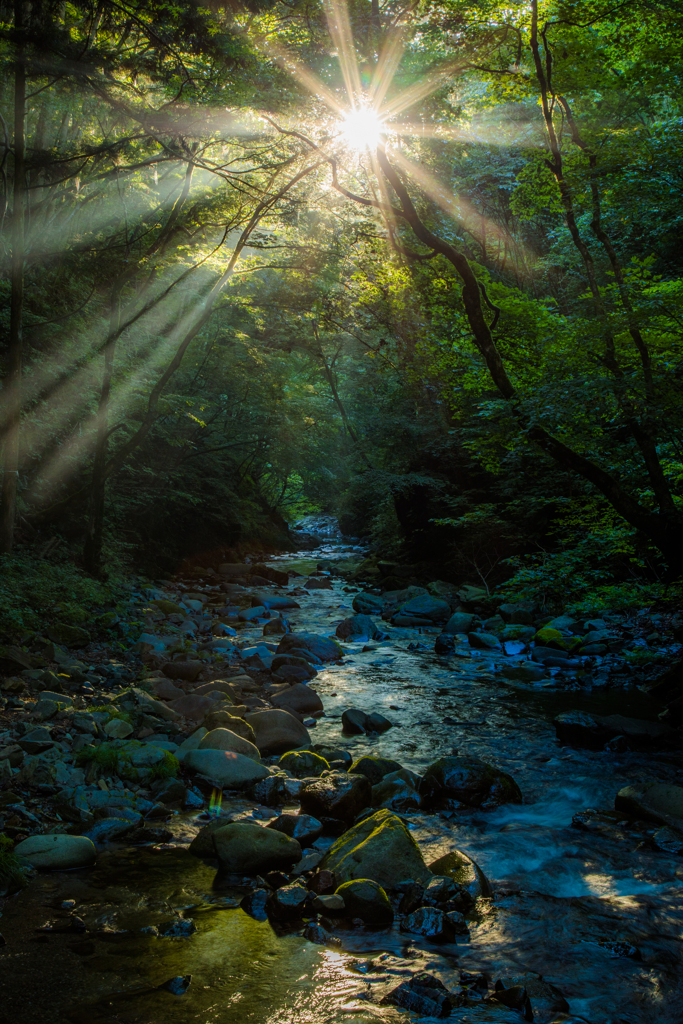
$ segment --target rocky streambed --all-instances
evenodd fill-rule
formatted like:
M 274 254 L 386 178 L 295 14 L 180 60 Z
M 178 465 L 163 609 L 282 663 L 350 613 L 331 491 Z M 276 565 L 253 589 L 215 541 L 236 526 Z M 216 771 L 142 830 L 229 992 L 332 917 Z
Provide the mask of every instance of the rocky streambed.
M 613 622 L 538 621 L 530 608 L 478 608 L 476 593 L 454 594 L 441 584 L 426 591 L 372 591 L 336 574 L 338 559 L 355 555 L 337 546 L 257 564 L 233 565 L 162 583 L 139 594 L 131 615 L 140 625 L 127 642 L 76 649 L 37 639 L 44 667 L 6 664 L 0 747 L 0 812 L 4 827 L 0 970 L 0 1020 L 22 1022 L 350 1022 L 430 1020 L 612 1024 L 679 1021 L 683 981 L 680 953 L 683 924 L 683 811 L 678 730 L 657 717 L 662 708 L 632 685 L 606 686 L 605 664 L 619 655 L 620 638 Z M 30 884 L 14 893 L 22 865 Z

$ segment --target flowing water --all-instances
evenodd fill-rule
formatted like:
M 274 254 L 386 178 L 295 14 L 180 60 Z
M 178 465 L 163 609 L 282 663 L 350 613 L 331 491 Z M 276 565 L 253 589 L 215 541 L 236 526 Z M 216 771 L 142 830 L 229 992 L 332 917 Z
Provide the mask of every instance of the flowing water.
M 524 805 L 446 815 L 409 814 L 406 818 L 428 862 L 456 846 L 474 857 L 494 885 L 495 900 L 484 902 L 467 941 L 438 946 L 392 931 L 341 932 L 341 948 L 325 948 L 252 919 L 237 906 L 244 890 L 224 889 L 215 869 L 189 855 L 182 846 L 199 822 L 181 814 L 171 825 L 180 841 L 165 848 L 112 849 L 99 857 L 95 870 L 41 875 L 27 890 L 6 904 L 0 925 L 7 942 L 0 958 L 0 1024 L 36 1024 L 40 1021 L 124 1024 L 323 1024 L 409 1021 L 410 1013 L 379 1005 L 380 994 L 419 969 L 427 969 L 455 988 L 460 971 L 484 971 L 490 979 L 539 975 L 562 992 L 569 1008 L 565 1016 L 537 1001 L 536 1021 L 585 1019 L 593 1024 L 676 1024 L 683 1019 L 683 898 L 683 861 L 648 847 L 647 828 L 629 828 L 614 814 L 596 815 L 585 831 L 572 826 L 572 816 L 591 807 L 609 813 L 621 786 L 643 779 L 681 783 L 676 755 L 593 752 L 558 747 L 551 721 L 555 713 L 573 708 L 653 719 L 657 712 L 638 690 L 558 691 L 547 684 L 522 689 L 501 679 L 495 658 L 485 653 L 444 660 L 433 655 L 434 632 L 390 627 L 390 641 L 346 643 L 343 663 L 322 669 L 313 683 L 325 703 L 325 714 L 312 732 L 314 742 L 345 746 L 355 756 L 368 752 L 395 759 L 418 773 L 437 757 L 457 752 L 478 755 L 512 775 L 524 793 Z M 307 591 L 290 617 L 293 627 L 328 634 L 351 610 L 352 595 L 336 580 L 332 590 Z M 349 706 L 385 714 L 396 726 L 381 736 L 341 737 L 341 713 Z M 188 938 L 162 938 L 141 930 L 176 917 L 192 918 L 197 930 Z M 350 554 L 336 545 L 283 563 L 301 572 L 314 571 L 319 558 Z M 454 1021 L 520 1021 L 514 1012 L 491 1016 L 483 1011 L 453 1011 Z M 160 988 L 171 976 L 192 974 L 192 984 L 180 998 Z M 70 921 L 62 902 L 73 899 L 87 932 L 59 931 Z M 273 813 L 236 800 L 227 809 L 248 821 Z M 48 934 L 35 930 L 50 920 L 57 928 Z M 637 947 L 635 959 L 625 947 Z

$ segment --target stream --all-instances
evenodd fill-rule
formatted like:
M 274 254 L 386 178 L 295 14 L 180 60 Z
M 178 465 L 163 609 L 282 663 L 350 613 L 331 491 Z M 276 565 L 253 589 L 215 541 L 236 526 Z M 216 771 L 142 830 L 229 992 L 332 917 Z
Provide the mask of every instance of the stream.
M 490 979 L 525 979 L 537 1022 L 585 1020 L 593 1024 L 672 1024 L 682 1021 L 683 859 L 648 847 L 646 829 L 627 825 L 613 810 L 615 793 L 624 786 L 643 779 L 680 783 L 679 758 L 673 753 L 594 752 L 559 746 L 551 720 L 559 711 L 576 709 L 656 720 L 657 710 L 639 690 L 556 690 L 549 679 L 526 687 L 505 681 L 496 668 L 504 657 L 473 649 L 470 657 L 437 658 L 433 648 L 438 629 L 388 627 L 389 641 L 344 643 L 344 661 L 321 668 L 312 684 L 323 700 L 325 712 L 311 732 L 313 743 L 344 747 L 355 757 L 372 752 L 420 773 L 440 755 L 474 754 L 513 776 L 523 793 L 524 804 L 441 814 L 407 813 L 406 820 L 428 863 L 457 846 L 477 861 L 494 888 L 494 899 L 481 901 L 467 940 L 437 945 L 393 929 L 340 931 L 341 945 L 327 948 L 249 916 L 238 906 L 244 892 L 225 885 L 213 866 L 190 855 L 185 846 L 202 822 L 196 814 L 178 813 L 169 824 L 177 840 L 157 847 L 108 846 L 91 870 L 39 874 L 28 888 L 5 904 L 0 925 L 7 944 L 0 952 L 0 1024 L 36 1024 L 40 1021 L 98 1024 L 362 1024 L 416 1020 L 411 1012 L 379 1004 L 382 991 L 422 969 L 457 987 L 460 972 L 483 973 Z M 352 614 L 353 587 L 335 576 L 332 589 L 304 592 L 289 619 L 293 628 L 332 636 L 339 620 Z M 395 726 L 381 735 L 342 736 L 341 715 L 349 706 L 385 715 Z M 269 564 L 305 573 L 315 571 L 319 560 L 353 555 L 350 549 L 332 543 L 300 556 L 280 556 Z M 180 915 L 191 918 L 197 929 L 189 938 L 165 938 L 141 930 Z M 452 1011 L 451 1021 L 521 1022 L 518 1013 L 484 1008 Z M 239 798 L 228 802 L 233 817 L 259 821 L 276 813 Z M 170 977 L 192 975 L 191 985 L 181 998 L 161 987 Z M 244 628 L 240 640 L 263 638 L 261 625 Z M 573 816 L 589 809 L 583 829 L 572 825 Z M 73 927 L 71 900 L 82 926 Z M 547 985 L 533 998 L 539 975 Z M 53 921 L 53 931 L 36 930 Z

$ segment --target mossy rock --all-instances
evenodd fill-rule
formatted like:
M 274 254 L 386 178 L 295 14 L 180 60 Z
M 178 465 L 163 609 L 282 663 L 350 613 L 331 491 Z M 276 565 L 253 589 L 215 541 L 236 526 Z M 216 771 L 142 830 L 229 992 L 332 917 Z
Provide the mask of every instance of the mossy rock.
M 86 646 L 90 643 L 90 635 L 86 630 L 79 626 L 61 622 L 57 622 L 52 624 L 47 631 L 49 639 L 56 643 L 72 648 L 78 648 Z
M 344 833 L 332 846 L 322 860 L 320 867 L 334 872 L 335 876 L 341 883 L 357 879 L 369 879 L 386 889 L 392 889 L 400 882 L 410 879 L 417 881 L 429 880 L 431 876 L 416 842 L 400 818 L 384 808 L 371 815 Z
M 501 639 L 505 641 L 513 641 L 515 640 L 527 642 L 535 638 L 536 632 L 533 626 L 518 624 L 507 624 L 500 634 Z
M 165 615 L 176 614 L 187 615 L 187 609 L 182 608 L 179 604 L 167 599 L 156 599 L 151 602 Z
M 377 785 L 386 775 L 395 771 L 401 770 L 403 766 L 397 762 L 389 759 L 368 755 L 359 758 L 353 763 L 349 769 L 349 774 L 361 774 L 368 778 L 372 786 Z
M 566 650 L 568 647 L 567 641 L 559 630 L 547 626 L 538 630 L 534 638 L 537 643 L 543 646 L 551 648 L 554 647 L 558 649 Z
M 522 795 L 516 782 L 510 775 L 476 757 L 468 756 L 452 756 L 438 759 L 426 769 L 420 787 L 423 806 L 429 809 L 455 810 L 467 807 L 493 808 L 505 803 L 522 804 Z
M 111 628 L 117 624 L 119 620 L 119 616 L 114 612 L 106 612 L 96 618 L 95 622 L 98 627 L 105 629 Z
M 345 913 L 352 918 L 360 918 L 365 924 L 380 926 L 388 926 L 393 920 L 394 912 L 386 892 L 380 885 L 370 879 L 356 879 L 344 883 L 337 888 L 336 895 L 341 896 L 344 901 Z
M 330 770 L 329 762 L 321 756 L 311 751 L 291 751 L 282 755 L 277 763 L 279 767 L 291 772 L 296 778 L 320 777 L 324 771 Z

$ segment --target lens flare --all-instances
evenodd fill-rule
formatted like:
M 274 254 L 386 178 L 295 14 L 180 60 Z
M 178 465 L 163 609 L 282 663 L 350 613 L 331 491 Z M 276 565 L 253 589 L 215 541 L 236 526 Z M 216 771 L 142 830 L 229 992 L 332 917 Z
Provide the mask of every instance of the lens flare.
M 341 124 L 342 135 L 348 146 L 358 151 L 368 150 L 375 150 L 380 142 L 382 129 L 382 122 L 376 111 L 369 107 L 360 107 L 347 113 Z

